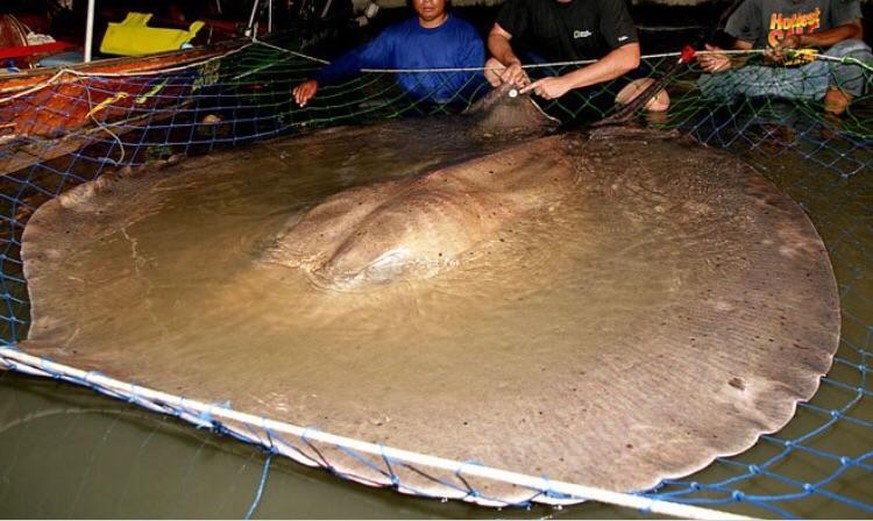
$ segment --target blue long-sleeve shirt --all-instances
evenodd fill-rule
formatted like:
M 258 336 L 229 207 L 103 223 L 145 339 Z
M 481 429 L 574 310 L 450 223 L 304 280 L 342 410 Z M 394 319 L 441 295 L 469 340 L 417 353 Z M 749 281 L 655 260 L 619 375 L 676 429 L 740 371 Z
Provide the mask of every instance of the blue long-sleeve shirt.
M 468 96 L 485 81 L 481 70 L 485 61 L 484 43 L 475 28 L 467 22 L 449 13 L 448 19 L 438 27 L 429 29 L 421 27 L 416 17 L 386 28 L 372 41 L 345 54 L 315 74 L 314 78 L 321 84 L 335 83 L 356 75 L 363 69 L 427 69 L 478 68 L 473 71 L 441 72 L 404 72 L 396 74 L 396 80 L 403 89 L 416 100 L 426 100 L 438 103 L 449 103 L 460 95 Z

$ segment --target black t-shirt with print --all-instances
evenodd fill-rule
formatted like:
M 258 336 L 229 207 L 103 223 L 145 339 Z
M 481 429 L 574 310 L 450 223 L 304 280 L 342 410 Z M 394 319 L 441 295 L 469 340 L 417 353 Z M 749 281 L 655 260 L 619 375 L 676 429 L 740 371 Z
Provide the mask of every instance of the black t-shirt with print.
M 513 36 L 513 46 L 519 38 L 523 47 L 549 61 L 564 61 L 600 59 L 614 49 L 639 40 L 637 32 L 624 0 L 572 0 L 566 3 L 555 0 L 507 0 L 498 13 L 497 22 L 501 27 Z

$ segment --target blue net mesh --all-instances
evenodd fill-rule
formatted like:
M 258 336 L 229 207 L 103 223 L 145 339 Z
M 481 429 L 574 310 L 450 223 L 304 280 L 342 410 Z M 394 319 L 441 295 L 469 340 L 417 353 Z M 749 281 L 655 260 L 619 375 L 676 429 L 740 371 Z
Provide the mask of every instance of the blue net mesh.
M 835 363 L 812 402 L 800 404 L 795 419 L 777 434 L 763 436 L 752 449 L 732 457 L 719 459 L 704 470 L 683 479 L 667 480 L 638 497 L 716 508 L 728 512 L 767 517 L 864 517 L 873 512 L 873 403 L 868 376 L 873 345 L 873 146 L 873 97 L 869 94 L 855 98 L 848 112 L 836 118 L 823 109 L 822 100 L 750 95 L 708 96 L 700 89 L 701 72 L 693 62 L 676 67 L 678 53 L 644 58 L 652 77 L 669 92 L 672 102 L 669 112 L 654 114 L 636 111 L 631 118 L 652 126 L 678 129 L 706 145 L 728 149 L 754 165 L 803 207 L 824 239 L 833 263 L 841 297 L 842 335 Z M 30 215 L 45 201 L 117 167 L 165 161 L 227 149 L 278 136 L 341 124 L 359 124 L 391 118 L 457 114 L 488 90 L 477 84 L 447 105 L 409 98 L 394 82 L 391 71 L 368 71 L 342 84 L 326 86 L 305 110 L 294 105 L 288 90 L 322 65 L 319 61 L 268 43 L 250 42 L 199 55 L 187 61 L 153 63 L 150 68 L 133 70 L 128 64 L 88 72 L 64 70 L 52 75 L 5 80 L 0 95 L 0 208 L 2 222 L 0 342 L 13 348 L 28 335 L 29 305 L 20 255 L 22 231 Z M 28 368 L 3 356 L 4 367 L 63 379 L 252 443 L 273 447 L 278 440 L 315 466 L 332 467 L 320 444 L 307 439 L 289 440 L 276 433 L 245 435 L 246 430 L 204 413 L 96 384 L 87 377 L 63 375 L 50 368 Z M 606 85 L 598 96 L 570 95 L 542 106 L 569 126 L 586 126 L 614 113 L 615 86 Z M 375 472 L 399 489 L 409 465 L 343 448 L 345 456 L 371 461 Z M 478 489 L 459 471 L 448 480 L 460 497 L 476 497 Z M 546 486 L 531 493 L 531 500 L 563 494 Z M 859 64 L 860 73 L 871 85 L 871 64 Z M 339 476 L 368 483 L 362 476 Z

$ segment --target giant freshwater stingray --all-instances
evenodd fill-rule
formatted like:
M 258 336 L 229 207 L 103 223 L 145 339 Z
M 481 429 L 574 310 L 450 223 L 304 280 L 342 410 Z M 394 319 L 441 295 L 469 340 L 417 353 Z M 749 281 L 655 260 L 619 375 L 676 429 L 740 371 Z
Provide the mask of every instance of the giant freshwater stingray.
M 715 458 L 740 452 L 790 421 L 798 401 L 811 398 L 831 364 L 839 336 L 839 302 L 828 253 L 810 221 L 797 204 L 742 161 L 669 132 L 619 128 L 531 137 L 462 160 L 459 150 L 427 142 L 427 123 L 416 132 L 395 124 L 359 129 L 334 130 L 187 162 L 169 168 L 122 173 L 80 186 L 40 207 L 24 231 L 22 254 L 32 307 L 32 322 L 24 350 L 205 402 L 229 400 L 236 409 L 337 434 L 442 457 L 619 491 L 640 490 L 705 467 Z M 338 473 L 389 486 L 392 479 L 345 452 L 324 449 L 315 457 Z M 336 183 L 308 186 L 291 170 L 252 187 L 242 181 L 291 164 L 298 170 L 314 160 L 336 177 Z M 531 499 L 528 490 L 492 483 L 473 483 L 484 498 L 510 502 Z M 423 473 L 405 471 L 403 483 L 426 495 L 457 495 Z M 423 161 L 410 170 L 390 159 L 402 149 Z M 367 140 L 366 152 L 350 164 L 349 138 Z

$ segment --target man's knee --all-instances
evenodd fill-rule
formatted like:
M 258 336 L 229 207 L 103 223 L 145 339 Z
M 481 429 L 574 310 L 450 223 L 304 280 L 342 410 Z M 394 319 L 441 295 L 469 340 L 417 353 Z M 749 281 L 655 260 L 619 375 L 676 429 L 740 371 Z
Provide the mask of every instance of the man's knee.
M 831 88 L 836 88 L 849 96 L 849 98 L 860 96 L 867 92 L 873 82 L 873 77 L 867 68 L 860 65 L 865 64 L 869 67 L 873 62 L 873 54 L 869 45 L 861 40 L 845 40 L 834 45 L 825 52 L 827 56 L 840 59 L 841 61 L 832 65 L 832 74 L 834 83 Z
M 866 61 L 863 58 L 873 59 L 873 54 L 870 47 L 863 40 L 857 39 L 850 39 L 841 41 L 827 49 L 824 54 L 831 57 L 840 58 L 850 56 Z
M 622 105 L 626 105 L 630 103 L 639 96 L 653 84 L 655 80 L 651 78 L 641 78 L 633 80 L 619 91 L 615 98 L 616 103 Z M 662 112 L 667 110 L 670 103 L 670 99 L 668 93 L 663 89 L 659 89 L 652 93 L 645 105 L 645 109 L 652 112 Z

